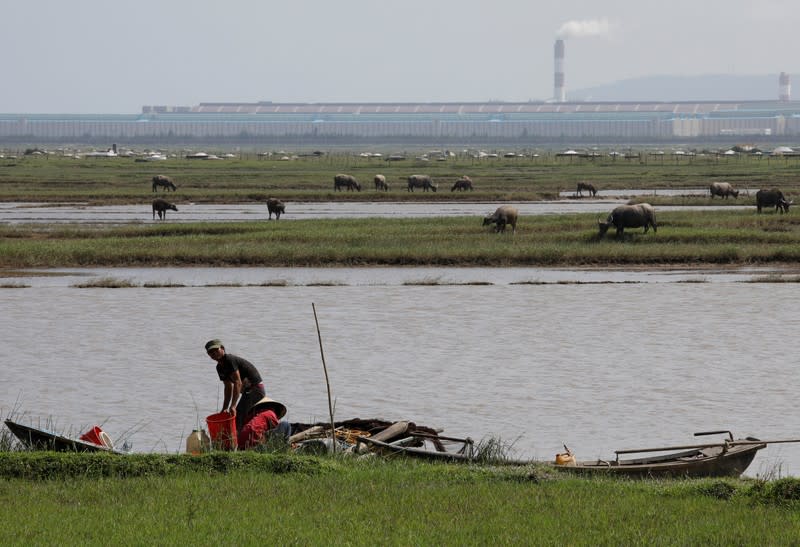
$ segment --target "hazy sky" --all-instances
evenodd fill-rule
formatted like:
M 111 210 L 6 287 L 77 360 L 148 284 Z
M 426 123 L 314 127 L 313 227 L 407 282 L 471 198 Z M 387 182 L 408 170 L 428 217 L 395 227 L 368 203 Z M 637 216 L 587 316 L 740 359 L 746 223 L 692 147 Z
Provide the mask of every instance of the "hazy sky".
M 789 72 L 800 85 L 800 4 L 795 0 L 547 0 L 408 0 L 388 3 L 377 0 L 226 0 L 138 0 L 131 2 L 84 0 L 9 1 L 0 11 L 0 45 L 2 69 L 0 113 L 138 113 L 143 105 L 190 105 L 218 101 L 253 102 L 262 100 L 314 102 L 355 101 L 508 101 L 545 100 L 553 96 L 553 44 L 558 33 L 567 33 L 565 65 L 567 91 L 643 76 L 713 74 L 759 75 Z

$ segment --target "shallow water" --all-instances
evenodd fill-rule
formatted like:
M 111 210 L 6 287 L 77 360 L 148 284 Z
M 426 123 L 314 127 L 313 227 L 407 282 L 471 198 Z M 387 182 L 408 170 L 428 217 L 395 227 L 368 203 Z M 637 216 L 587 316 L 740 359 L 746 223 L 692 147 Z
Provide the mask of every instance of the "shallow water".
M 499 203 L 477 202 L 420 203 L 396 202 L 288 202 L 282 220 L 332 218 L 417 218 L 449 216 L 474 216 L 481 217 L 494 211 Z M 78 204 L 68 204 L 57 206 L 45 206 L 33 203 L 0 203 L 0 223 L 8 224 L 31 223 L 65 223 L 69 222 L 99 224 L 155 223 L 160 221 L 152 218 L 152 208 L 149 200 L 141 205 L 92 206 Z M 265 205 L 260 203 L 227 204 L 223 205 L 184 203 L 177 201 L 179 212 L 168 211 L 166 220 L 171 223 L 196 222 L 220 222 L 268 220 L 269 216 Z M 514 203 L 522 216 L 550 214 L 587 213 L 606 213 L 626 200 L 612 197 L 601 199 L 564 199 L 556 201 Z M 682 206 L 659 206 L 659 211 L 689 209 Z M 692 206 L 692 210 L 718 209 L 724 206 Z M 741 200 L 741 207 L 755 209 L 753 204 Z
M 136 451 L 180 452 L 190 431 L 221 406 L 222 388 L 202 347 L 207 338 L 221 337 L 229 350 L 254 362 L 263 374 L 269 395 L 288 404 L 290 421 L 327 420 L 327 397 L 312 306 L 316 306 L 338 420 L 354 417 L 414 420 L 454 436 L 494 437 L 513 444 L 516 456 L 551 460 L 565 442 L 580 458 L 610 458 L 617 449 L 694 443 L 696 430 L 729 429 L 738 437 L 753 435 L 764 439 L 799 438 L 795 399 L 800 385 L 791 346 L 800 321 L 792 305 L 795 283 L 738 283 L 766 272 L 757 270 L 654 272 L 511 269 L 203 269 L 73 270 L 70 275 L 30 276 L 31 288 L 2 289 L 4 309 L 0 322 L 10 362 L 0 372 L 2 415 L 23 414 L 26 421 L 77 433 L 99 423 L 118 444 L 127 439 Z M 800 475 L 800 444 L 775 444 L 760 452 L 747 474 Z M 100 276 L 130 279 L 135 288 L 74 288 L 73 283 Z M 141 283 L 165 281 L 186 286 L 146 288 Z

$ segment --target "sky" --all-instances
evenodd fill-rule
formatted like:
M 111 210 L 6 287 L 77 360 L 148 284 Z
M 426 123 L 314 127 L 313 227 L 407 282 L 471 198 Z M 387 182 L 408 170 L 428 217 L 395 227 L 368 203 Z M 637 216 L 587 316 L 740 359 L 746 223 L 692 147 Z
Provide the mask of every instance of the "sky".
M 566 87 L 568 91 L 653 75 L 776 75 L 787 72 L 800 82 L 800 4 L 795 0 L 549 0 L 404 0 L 396 3 L 371 0 L 225 0 L 137 0 L 133 2 L 38 0 L 29 2 L 8 2 L 0 14 L 0 113 L 136 114 L 145 105 L 193 106 L 203 102 L 428 102 L 549 100 L 553 95 L 553 48 L 556 37 L 564 37 Z

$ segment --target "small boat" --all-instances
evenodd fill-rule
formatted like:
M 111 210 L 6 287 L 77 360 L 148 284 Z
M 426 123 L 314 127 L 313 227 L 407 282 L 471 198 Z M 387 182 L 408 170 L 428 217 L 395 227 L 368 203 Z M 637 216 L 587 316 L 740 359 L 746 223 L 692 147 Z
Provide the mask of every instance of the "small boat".
M 443 461 L 455 463 L 467 463 L 476 461 L 473 444 L 470 439 L 459 439 L 437 436 L 436 441 L 456 441 L 462 443 L 462 448 L 456 452 L 445 450 L 430 449 L 416 446 L 409 446 L 405 443 L 418 443 L 421 439 L 417 436 L 413 436 L 390 443 L 366 437 L 357 437 L 358 443 L 367 445 L 374 451 L 381 454 L 398 455 L 434 461 Z
M 772 441 L 763 441 L 754 437 L 735 440 L 730 431 L 695 432 L 695 436 L 727 433 L 729 438 L 719 442 L 689 445 L 652 448 L 615 450 L 616 458 L 608 460 L 576 461 L 568 448 L 566 454 L 558 454 L 556 463 L 551 464 L 553 468 L 570 473 L 618 476 L 633 478 L 670 478 L 723 477 L 739 477 L 752 462 L 757 452 L 766 447 L 768 443 L 785 442 L 798 442 L 794 440 Z M 647 452 L 669 452 L 664 454 L 626 459 L 619 459 L 619 454 L 633 454 Z
M 467 462 L 475 460 L 474 448 L 472 439 L 462 439 L 440 435 L 440 430 L 406 421 L 398 421 L 394 422 L 377 419 L 364 419 L 356 418 L 334 423 L 336 446 L 344 452 L 358 454 L 376 453 L 386 455 L 403 455 L 431 460 L 458 462 Z M 323 423 L 315 424 L 291 424 L 293 434 L 289 440 L 300 452 L 306 449 L 332 451 L 331 442 L 320 443 L 321 439 L 330 437 L 331 425 Z M 447 445 L 460 444 L 458 451 L 448 450 Z
M 45 450 L 79 452 L 109 452 L 114 453 L 123 454 L 126 452 L 118 451 L 111 447 L 65 436 L 50 431 L 35 427 L 18 423 L 8 419 L 4 422 L 11 432 L 26 446 L 35 450 Z

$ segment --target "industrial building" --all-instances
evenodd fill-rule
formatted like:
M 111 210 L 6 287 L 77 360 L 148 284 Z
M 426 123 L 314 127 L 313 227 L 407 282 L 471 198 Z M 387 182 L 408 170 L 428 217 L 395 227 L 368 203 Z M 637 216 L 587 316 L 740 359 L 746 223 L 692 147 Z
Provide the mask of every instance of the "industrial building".
M 356 139 L 380 141 L 484 142 L 517 141 L 541 142 L 548 141 L 684 141 L 738 137 L 760 140 L 783 140 L 800 137 L 800 101 L 777 100 L 771 101 L 719 102 L 708 101 L 691 103 L 664 102 L 620 103 L 601 102 L 375 103 L 204 103 L 191 107 L 145 106 L 140 114 L 112 115 L 0 114 L 0 140 L 65 141 L 110 140 L 115 142 L 158 141 L 193 139 L 242 141 L 268 139 L 346 141 Z

